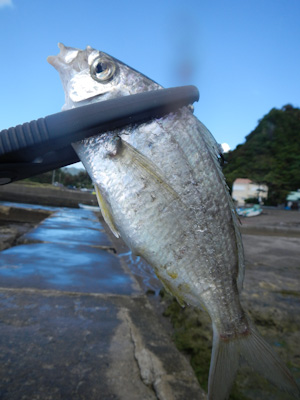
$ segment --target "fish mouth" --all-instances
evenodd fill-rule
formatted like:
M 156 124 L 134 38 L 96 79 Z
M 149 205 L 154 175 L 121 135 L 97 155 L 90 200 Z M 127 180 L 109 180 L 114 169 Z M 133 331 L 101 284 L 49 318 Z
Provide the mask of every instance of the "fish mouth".
M 47 62 L 53 66 L 55 69 L 57 65 L 57 57 L 59 56 L 48 56 L 47 58 Z
M 102 97 L 108 93 L 109 92 L 106 92 L 104 93 L 91 95 L 91 96 L 83 98 L 84 99 L 72 100 L 78 104 L 79 103 L 81 104 L 87 101 L 94 100 L 94 99 Z M 101 101 L 104 101 L 104 99 L 101 99 Z
M 103 91 L 87 94 L 89 93 L 83 93 L 85 94 L 81 96 L 74 94 L 76 93 L 70 93 L 70 99 L 75 103 L 79 105 L 85 105 L 85 103 L 96 102 L 101 102 L 109 100 L 116 96 L 111 96 L 111 92 L 109 90 L 104 92 Z
M 59 69 L 60 65 L 70 64 L 77 56 L 80 50 L 76 48 L 73 48 L 65 46 L 64 44 L 59 42 L 58 46 L 60 50 L 59 54 L 54 56 L 48 56 L 47 59 L 48 63 L 52 65 L 54 68 Z
M 63 55 L 66 53 L 66 49 L 68 49 L 63 44 L 59 42 L 58 44 L 59 50 L 60 48 L 60 52 L 58 55 L 52 56 L 48 56 L 47 58 L 47 62 L 53 66 L 53 67 L 57 69 L 58 66 L 62 64 Z

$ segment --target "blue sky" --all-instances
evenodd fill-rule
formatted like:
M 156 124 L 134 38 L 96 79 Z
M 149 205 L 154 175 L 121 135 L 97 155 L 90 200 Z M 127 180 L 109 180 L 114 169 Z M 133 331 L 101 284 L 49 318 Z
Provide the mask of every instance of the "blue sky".
M 158 82 L 165 87 L 193 84 L 200 90 L 200 101 L 195 106 L 195 114 L 208 128 L 220 143 L 226 142 L 234 150 L 256 126 L 258 121 L 274 107 L 279 108 L 288 103 L 300 107 L 300 0 L 294 0 L 165 0 L 140 1 L 48 0 L 0 0 L 0 48 L 1 52 L 0 75 L 1 92 L 0 103 L 1 110 L 0 129 L 6 128 L 60 111 L 65 99 L 58 74 L 46 61 L 47 56 L 58 54 L 57 42 L 62 42 L 68 46 L 83 48 L 89 45 L 112 55 Z

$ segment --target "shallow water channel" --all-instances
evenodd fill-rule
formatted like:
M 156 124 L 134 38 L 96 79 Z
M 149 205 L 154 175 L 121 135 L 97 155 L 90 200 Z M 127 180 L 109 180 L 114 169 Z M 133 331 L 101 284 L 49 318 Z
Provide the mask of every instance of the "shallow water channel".
M 123 246 L 120 254 L 118 253 L 115 246 L 100 220 L 100 214 L 85 209 L 57 208 L 15 203 L 1 203 L 2 206 L 27 210 L 46 210 L 52 213 L 39 224 L 20 237 L 15 245 L 1 252 L 0 265 L 0 275 L 2 286 L 11 287 L 37 287 L 41 289 L 50 289 L 98 293 L 107 293 L 128 294 L 132 291 L 135 284 L 130 274 L 126 273 L 123 268 L 124 262 L 130 268 L 131 272 L 145 289 L 157 294 L 160 289 L 161 285 L 147 264 L 138 257 L 133 256 L 131 252 Z

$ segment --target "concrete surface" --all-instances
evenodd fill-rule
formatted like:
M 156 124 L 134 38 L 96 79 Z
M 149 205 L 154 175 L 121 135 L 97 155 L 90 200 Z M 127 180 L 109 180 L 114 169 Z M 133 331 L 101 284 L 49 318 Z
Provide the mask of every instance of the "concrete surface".
M 278 236 L 289 236 L 300 237 L 300 211 L 291 211 L 268 208 L 264 208 L 262 214 L 258 216 L 254 217 L 240 217 L 242 233 L 249 234 L 257 235 Z
M 159 399 L 163 400 L 204 399 L 205 395 L 198 383 L 187 359 L 178 352 L 171 339 L 130 269 L 127 261 L 133 259 L 128 251 L 121 255 L 122 244 L 112 242 L 96 216 L 89 211 L 77 209 L 58 209 L 36 227 L 19 238 L 17 245 L 2 251 L 0 261 L 0 398 L 4 400 L 96 399 L 145 400 Z M 140 271 L 139 260 L 134 260 L 136 269 Z
M 38 187 L 27 184 L 23 182 L 18 183 L 12 183 L 0 186 L 0 201 L 7 201 L 23 203 L 36 204 L 55 207 L 71 207 L 78 208 L 78 203 L 82 203 L 90 205 L 97 205 L 97 201 L 96 196 L 88 192 L 84 192 L 77 190 L 70 190 L 66 188 L 53 187 Z
M 296 230 L 300 225 L 300 212 L 295 211 L 273 210 L 266 209 L 261 216 L 241 219 L 244 227 L 243 240 L 246 264 L 244 288 L 241 294 L 241 300 L 245 310 L 250 316 L 258 330 L 289 369 L 296 382 L 300 388 L 300 240 Z M 210 363 L 212 338 L 212 331 L 211 322 L 206 313 L 191 307 L 181 308 L 170 296 L 164 296 L 165 312 L 174 322 L 175 330 L 175 336 L 178 346 L 190 355 L 191 360 L 203 383 L 207 382 Z M 292 400 L 293 397 L 267 382 L 261 375 L 242 362 L 231 395 L 230 399 L 242 400 Z M 252 230 L 244 229 L 247 224 Z
M 246 266 L 244 286 L 241 297 L 245 309 L 249 311 L 252 319 L 258 329 L 289 368 L 299 387 L 300 387 L 300 259 L 300 212 L 265 208 L 259 217 L 247 218 L 242 218 L 243 238 Z M 268 386 L 249 369 L 244 372 L 245 381 L 241 385 L 245 398 L 259 400 L 280 400 L 291 399 L 292 397 L 278 390 L 271 385 Z
M 9 204 L 4 205 L 0 204 L 0 251 L 4 250 L 12 246 L 17 242 L 18 238 L 34 227 L 34 225 L 40 222 L 44 219 L 51 215 L 51 211 L 47 210 L 39 210 L 16 207 L 10 207 Z

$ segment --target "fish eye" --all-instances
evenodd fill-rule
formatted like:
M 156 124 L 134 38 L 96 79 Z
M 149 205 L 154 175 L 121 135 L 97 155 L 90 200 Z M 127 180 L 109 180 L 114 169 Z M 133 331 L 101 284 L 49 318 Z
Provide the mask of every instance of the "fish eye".
M 113 77 L 116 71 L 116 64 L 109 60 L 100 56 L 99 55 L 92 63 L 90 67 L 90 73 L 92 78 L 97 81 L 103 83 L 110 81 Z

